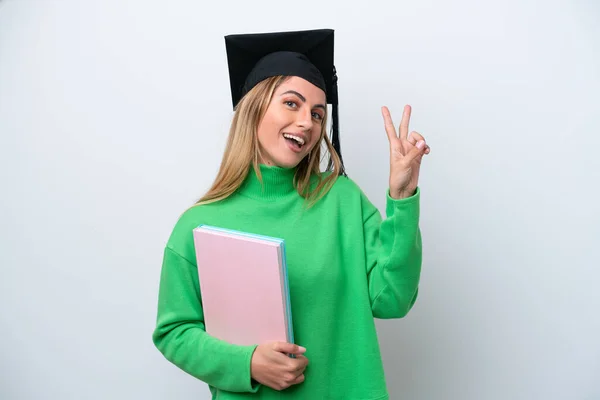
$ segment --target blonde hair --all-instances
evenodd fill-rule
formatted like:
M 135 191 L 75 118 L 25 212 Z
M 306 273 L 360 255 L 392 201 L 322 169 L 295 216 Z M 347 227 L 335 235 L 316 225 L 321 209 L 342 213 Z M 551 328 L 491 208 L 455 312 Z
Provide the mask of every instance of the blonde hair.
M 262 159 L 258 140 L 257 129 L 259 124 L 266 112 L 275 91 L 289 77 L 281 76 L 267 78 L 254 86 L 240 101 L 236 107 L 220 168 L 212 185 L 205 195 L 200 198 L 194 205 L 208 204 L 222 200 L 230 196 L 242 185 L 246 178 L 250 167 L 253 167 L 261 183 L 262 179 L 258 162 Z M 306 200 L 307 207 L 311 207 L 329 191 L 343 168 L 339 157 L 326 134 L 327 118 L 327 113 L 321 122 L 321 130 L 319 140 L 307 156 L 298 164 L 294 178 L 294 185 L 298 193 Z M 320 170 L 321 154 L 321 147 L 323 142 L 330 155 L 328 168 L 332 173 L 324 178 Z M 317 179 L 315 188 L 311 184 L 311 179 L 314 175 Z

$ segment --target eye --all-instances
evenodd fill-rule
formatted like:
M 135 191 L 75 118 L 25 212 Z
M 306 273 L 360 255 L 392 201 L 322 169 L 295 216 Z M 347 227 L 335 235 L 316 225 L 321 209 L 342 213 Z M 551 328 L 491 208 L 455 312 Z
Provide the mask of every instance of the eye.
M 318 120 L 321 120 L 323 117 L 317 112 L 313 112 L 313 117 Z
M 287 101 L 286 101 L 283 103 L 290 107 L 294 107 L 293 108 L 297 107 L 297 103 L 293 101 L 289 100 Z

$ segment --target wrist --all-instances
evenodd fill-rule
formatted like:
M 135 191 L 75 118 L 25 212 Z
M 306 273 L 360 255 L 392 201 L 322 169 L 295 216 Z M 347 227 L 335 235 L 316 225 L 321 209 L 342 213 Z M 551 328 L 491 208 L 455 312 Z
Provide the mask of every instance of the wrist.
M 414 195 L 416 191 L 415 190 L 411 191 L 398 191 L 390 190 L 389 194 L 392 199 L 397 200 L 405 199 Z

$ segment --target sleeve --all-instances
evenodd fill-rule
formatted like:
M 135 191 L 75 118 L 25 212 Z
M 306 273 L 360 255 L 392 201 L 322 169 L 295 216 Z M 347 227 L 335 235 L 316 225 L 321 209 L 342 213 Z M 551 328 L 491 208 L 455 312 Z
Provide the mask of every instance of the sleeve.
M 189 374 L 220 390 L 235 392 L 257 392 L 261 385 L 251 380 L 251 359 L 256 346 L 240 346 L 230 344 L 206 334 L 196 266 L 167 246 L 165 249 L 160 279 L 156 327 L 152 336 L 154 344 L 167 360 Z
M 398 200 L 390 197 L 388 189 L 386 200 L 386 218 L 382 221 L 381 216 L 376 207 L 369 203 L 370 207 L 365 207 L 363 223 L 366 251 L 368 287 L 372 310 L 374 317 L 383 319 L 396 318 L 401 318 L 407 315 L 417 299 L 422 259 L 422 240 L 419 226 L 420 198 L 420 190 L 418 186 L 413 196 Z

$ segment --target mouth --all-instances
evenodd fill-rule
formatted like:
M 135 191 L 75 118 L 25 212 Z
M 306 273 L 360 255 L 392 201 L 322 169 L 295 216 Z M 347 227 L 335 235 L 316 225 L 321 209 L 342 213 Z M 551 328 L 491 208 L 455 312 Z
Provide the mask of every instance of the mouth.
M 306 143 L 305 139 L 304 138 L 300 136 L 287 133 L 284 133 L 283 136 L 288 143 L 292 148 L 294 150 L 298 151 L 302 150 L 302 149 Z

